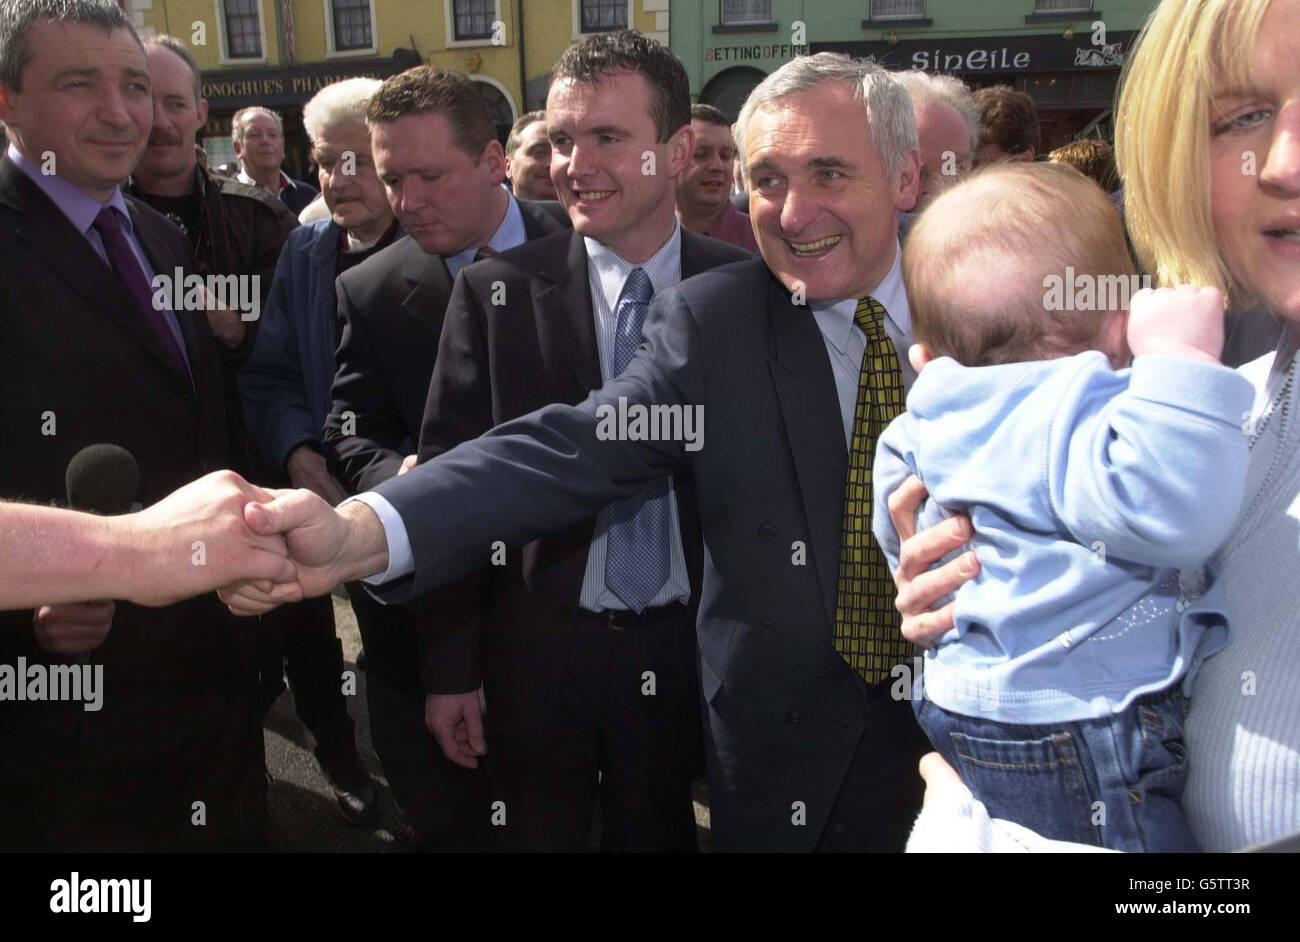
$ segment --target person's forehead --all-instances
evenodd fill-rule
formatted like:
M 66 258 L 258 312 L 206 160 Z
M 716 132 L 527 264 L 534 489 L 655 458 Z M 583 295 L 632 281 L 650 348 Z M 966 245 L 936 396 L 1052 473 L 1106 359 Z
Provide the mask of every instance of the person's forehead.
M 547 129 L 545 119 L 539 119 L 526 126 L 521 134 L 519 149 L 525 150 L 537 143 L 547 141 Z
M 718 147 L 731 145 L 732 141 L 731 128 L 701 119 L 693 119 L 691 123 L 696 135 L 697 143 L 707 143 Z
M 868 151 L 874 151 L 864 108 L 847 89 L 843 95 L 836 94 L 840 89 L 824 88 L 820 96 L 807 92 L 799 92 L 776 99 L 755 110 L 746 129 L 746 158 L 751 161 L 761 156 L 767 159 L 804 159 L 834 156 L 851 162 Z
M 626 126 L 635 121 L 650 121 L 649 110 L 653 90 L 648 80 L 638 72 L 622 70 L 599 77 L 597 81 L 580 81 L 566 76 L 553 83 L 549 92 L 546 111 L 548 127 L 567 124 L 587 125 L 613 123 Z
M 369 153 L 371 148 L 369 131 L 364 121 L 360 119 L 347 119 L 326 125 L 319 130 L 315 146 L 320 151 L 335 149 Z
M 247 130 L 277 130 L 277 123 L 273 117 L 268 114 L 259 111 L 250 113 L 244 116 L 241 120 Z
M 184 85 L 187 89 L 192 88 L 194 76 L 186 63 L 172 51 L 160 46 L 150 46 L 147 51 L 150 74 L 156 89 L 161 85 L 172 86 Z
M 38 20 L 28 33 L 28 48 L 31 56 L 23 71 L 35 69 L 42 74 L 50 74 L 73 65 L 84 67 L 102 67 L 108 65 L 148 72 L 148 60 L 143 49 L 128 30 L 121 28 L 108 31 L 94 24 L 62 23 L 51 20 Z
M 915 114 L 919 136 L 924 139 L 942 140 L 956 147 L 960 144 L 960 151 L 970 151 L 970 130 L 965 120 L 955 108 L 944 102 L 930 102 L 915 108 Z
M 403 116 L 391 122 L 386 121 L 376 124 L 372 130 L 371 142 L 376 158 L 382 160 L 390 173 L 397 167 L 404 172 L 425 168 L 444 167 L 460 163 L 469 164 L 474 163 L 467 153 L 455 143 L 451 125 L 443 114 L 435 112 Z

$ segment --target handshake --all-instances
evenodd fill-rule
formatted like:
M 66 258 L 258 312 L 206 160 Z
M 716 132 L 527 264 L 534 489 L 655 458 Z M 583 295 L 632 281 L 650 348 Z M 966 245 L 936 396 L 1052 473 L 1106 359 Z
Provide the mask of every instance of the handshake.
M 282 604 L 328 593 L 337 584 L 384 571 L 388 565 L 386 538 L 378 517 L 364 502 L 350 502 L 338 510 L 310 490 L 272 490 L 254 486 L 232 471 L 217 471 L 196 480 L 141 511 L 119 516 L 104 516 L 19 504 L 0 504 L 0 529 L 17 536 L 3 552 L 4 569 L 14 576 L 0 592 L 0 608 L 62 605 L 92 599 L 123 599 L 147 606 L 164 606 L 215 590 L 235 615 L 256 615 Z

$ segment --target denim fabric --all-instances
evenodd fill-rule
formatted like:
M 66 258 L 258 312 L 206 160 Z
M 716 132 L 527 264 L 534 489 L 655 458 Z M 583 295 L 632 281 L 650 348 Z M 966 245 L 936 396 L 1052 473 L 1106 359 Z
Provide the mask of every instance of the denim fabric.
M 1102 846 L 1118 851 L 1193 852 L 1198 850 L 1179 804 L 1186 773 L 1183 727 L 1188 701 L 1176 689 L 1138 699 L 1130 708 L 1109 718 L 1045 725 L 1011 725 L 951 713 L 924 699 L 917 716 L 934 746 L 955 769 L 992 816 L 1019 823 L 1050 839 Z

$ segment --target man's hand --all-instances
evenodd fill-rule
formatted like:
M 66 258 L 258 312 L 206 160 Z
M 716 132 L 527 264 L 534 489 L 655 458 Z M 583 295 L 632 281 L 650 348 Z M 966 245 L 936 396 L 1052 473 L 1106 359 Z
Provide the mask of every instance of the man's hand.
M 400 476 L 406 473 L 417 464 L 418 456 L 419 455 L 413 454 L 405 457 L 396 475 Z
M 478 690 L 469 693 L 445 695 L 427 694 L 425 708 L 425 723 L 430 733 L 434 735 L 449 760 L 465 768 L 474 769 L 478 767 L 478 756 L 485 754 L 486 748 Z
M 103 519 L 131 547 L 129 571 L 113 585 L 122 597 L 143 605 L 162 606 L 205 593 L 232 582 L 249 579 L 270 582 L 293 582 L 296 574 L 281 537 L 255 534 L 244 520 L 244 510 L 249 501 L 271 500 L 271 493 L 253 485 L 232 471 L 217 471 L 202 477 L 137 513 Z
M 294 488 L 304 488 L 312 491 L 334 507 L 348 496 L 339 482 L 328 470 L 325 458 L 310 444 L 304 443 L 295 447 L 286 458 L 286 468 Z
M 269 502 L 251 502 L 244 509 L 244 519 L 254 532 L 267 536 L 282 535 L 297 574 L 295 583 L 273 584 L 256 580 L 244 581 L 224 586 L 218 594 L 234 613 L 240 615 L 262 614 L 286 602 L 324 595 L 340 583 L 383 572 L 388 566 L 387 540 L 380 519 L 365 503 L 353 501 L 336 510 L 310 490 L 268 490 Z
M 972 550 L 931 571 L 930 567 L 948 553 L 959 548 L 972 537 L 970 517 L 958 515 L 919 533 L 915 532 L 917 513 L 928 493 L 923 483 L 915 476 L 910 476 L 886 498 L 891 519 L 901 541 L 899 566 L 894 578 L 899 589 L 895 605 L 903 617 L 902 632 L 908 640 L 923 647 L 931 647 L 946 631 L 953 629 L 954 603 L 950 603 L 935 611 L 929 611 L 936 601 L 953 592 L 979 572 L 979 562 Z
M 965 789 L 958 772 L 942 758 L 938 752 L 931 752 L 924 755 L 919 762 L 919 771 L 926 785 L 923 801 L 923 805 L 941 804 L 957 789 Z
M 108 636 L 115 610 L 115 603 L 111 601 L 97 601 L 57 606 L 41 606 L 35 613 L 34 632 L 37 643 L 46 651 L 67 656 L 88 653 L 101 645 Z
M 1155 354 L 1181 357 L 1219 363 L 1224 343 L 1224 301 L 1221 291 L 1212 287 L 1196 287 L 1184 285 L 1174 288 L 1142 289 L 1131 298 L 1127 330 L 1129 346 L 1134 356 Z
M 205 288 L 206 314 L 211 331 L 218 341 L 229 348 L 236 348 L 243 341 L 246 329 L 240 312 L 220 306 L 212 293 Z

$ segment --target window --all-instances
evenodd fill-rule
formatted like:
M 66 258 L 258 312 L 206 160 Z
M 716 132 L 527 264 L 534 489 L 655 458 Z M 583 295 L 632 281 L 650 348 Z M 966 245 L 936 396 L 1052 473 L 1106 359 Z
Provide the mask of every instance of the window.
M 1035 13 L 1071 12 L 1075 11 L 1082 12 L 1090 11 L 1092 7 L 1092 0 L 1035 0 L 1034 9 Z
M 580 27 L 582 32 L 601 32 L 629 28 L 628 15 L 628 3 L 624 0 L 581 0 L 580 8 Z
M 258 0 L 225 0 L 225 17 L 226 35 L 229 58 L 261 58 L 263 54 L 261 47 L 261 30 L 258 6 Z
M 334 48 L 340 50 L 370 49 L 373 45 L 370 0 L 332 0 Z
M 496 15 L 496 0 L 454 0 L 454 41 L 477 40 L 488 40 L 492 37 L 493 25 Z
M 720 23 L 724 25 L 755 23 L 766 23 L 771 21 L 771 0 L 721 0 L 721 8 Z
M 896 18 L 911 18 L 922 17 L 926 14 L 924 0 L 873 0 L 871 7 L 871 19 Z

